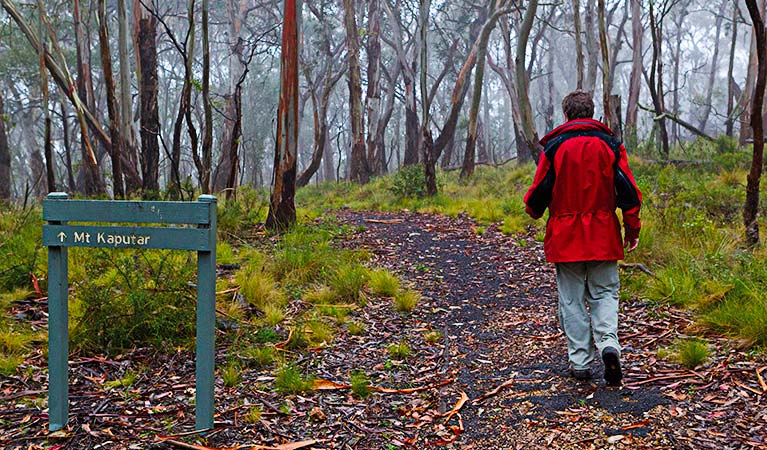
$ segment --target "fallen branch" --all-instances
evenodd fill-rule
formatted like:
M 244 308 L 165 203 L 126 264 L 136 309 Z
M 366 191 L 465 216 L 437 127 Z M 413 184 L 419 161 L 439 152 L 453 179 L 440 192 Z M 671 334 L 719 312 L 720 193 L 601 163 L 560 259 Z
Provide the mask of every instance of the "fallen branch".
M 647 267 L 640 263 L 623 263 L 619 265 L 619 267 L 625 269 L 638 269 L 648 275 L 651 276 L 655 277 L 655 276 L 654 272 L 650 271 Z
M 506 381 L 492 390 L 484 394 L 473 401 L 474 404 L 481 402 L 490 397 L 497 395 L 501 390 L 514 384 L 515 380 L 515 377 L 513 377 Z
M 459 412 L 460 410 L 469 399 L 468 395 L 463 391 L 461 391 L 461 396 L 455 405 L 452 410 L 445 414 L 444 424 L 448 422 L 452 416 Z
M 397 224 L 405 222 L 405 220 L 403 219 L 364 219 L 364 221 L 369 223 L 386 224 Z
M 685 374 L 681 375 L 673 375 L 657 377 L 644 380 L 637 382 L 624 384 L 624 387 L 628 388 L 633 387 L 637 387 L 646 384 L 658 381 L 689 378 L 695 377 L 700 375 L 694 374 Z

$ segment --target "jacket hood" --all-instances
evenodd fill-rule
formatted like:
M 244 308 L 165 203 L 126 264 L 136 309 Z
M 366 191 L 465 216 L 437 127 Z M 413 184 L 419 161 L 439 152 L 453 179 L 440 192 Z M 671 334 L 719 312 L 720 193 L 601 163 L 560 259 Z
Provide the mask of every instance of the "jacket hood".
M 575 131 L 587 131 L 591 130 L 595 131 L 599 131 L 613 136 L 614 134 L 611 129 L 601 122 L 593 119 L 583 118 L 579 118 L 567 122 L 554 129 L 541 139 L 541 145 L 545 146 L 548 141 L 566 132 Z

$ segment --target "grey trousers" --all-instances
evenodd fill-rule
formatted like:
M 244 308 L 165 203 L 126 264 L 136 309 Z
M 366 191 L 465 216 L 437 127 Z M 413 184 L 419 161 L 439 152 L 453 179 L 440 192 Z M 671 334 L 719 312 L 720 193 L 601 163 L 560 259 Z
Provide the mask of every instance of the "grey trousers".
M 567 338 L 568 354 L 571 367 L 577 370 L 586 369 L 595 358 L 594 347 L 601 353 L 605 347 L 612 347 L 621 352 L 617 334 L 618 322 L 618 293 L 620 285 L 618 272 L 617 261 L 588 261 L 586 262 L 556 263 L 556 271 L 559 301 L 558 312 L 560 324 Z

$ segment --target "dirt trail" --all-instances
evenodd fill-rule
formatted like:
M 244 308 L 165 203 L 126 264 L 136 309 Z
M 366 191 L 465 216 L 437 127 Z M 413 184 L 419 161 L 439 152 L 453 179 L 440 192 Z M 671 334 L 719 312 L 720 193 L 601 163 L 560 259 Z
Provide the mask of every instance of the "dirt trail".
M 347 223 L 366 227 L 348 245 L 370 248 L 376 255 L 377 263 L 391 267 L 423 292 L 425 299 L 414 316 L 447 334 L 449 349 L 444 365 L 458 374 L 455 384 L 442 389 L 441 395 L 454 399 L 464 390 L 470 399 L 460 411 L 463 429 L 455 441 L 456 448 L 720 448 L 765 447 L 765 413 L 754 408 L 764 407 L 764 397 L 719 399 L 724 403 L 745 405 L 757 415 L 712 411 L 718 404 L 702 404 L 725 395 L 731 384 L 724 381 L 732 375 L 725 363 L 725 371 L 692 374 L 657 361 L 654 355 L 658 344 L 677 334 L 689 321 L 685 314 L 671 309 L 656 311 L 636 301 L 621 301 L 621 330 L 625 387 L 618 389 L 605 387 L 601 362 L 592 364 L 593 381 L 580 383 L 569 377 L 565 341 L 556 322 L 556 288 L 553 268 L 544 261 L 542 246 L 530 236 L 515 238 L 505 237 L 492 226 L 479 236 L 471 219 L 414 214 L 392 215 L 346 211 L 339 216 Z M 473 401 L 506 382 L 508 386 L 482 402 Z M 725 416 L 750 424 L 735 432 Z M 662 324 L 670 322 L 669 331 L 663 337 Z M 654 384 L 650 378 L 670 377 Z

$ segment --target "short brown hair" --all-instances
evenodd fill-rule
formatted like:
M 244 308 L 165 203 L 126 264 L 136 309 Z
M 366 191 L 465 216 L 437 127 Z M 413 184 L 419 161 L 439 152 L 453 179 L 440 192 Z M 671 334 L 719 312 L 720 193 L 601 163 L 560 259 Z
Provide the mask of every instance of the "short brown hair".
M 562 102 L 562 110 L 568 120 L 580 119 L 581 118 L 592 118 L 594 114 L 594 105 L 591 93 L 579 89 L 565 96 Z

